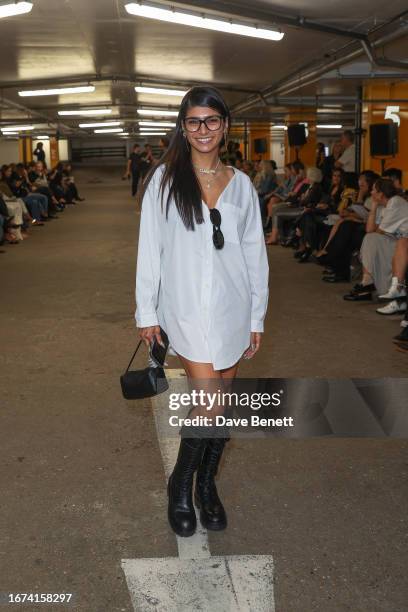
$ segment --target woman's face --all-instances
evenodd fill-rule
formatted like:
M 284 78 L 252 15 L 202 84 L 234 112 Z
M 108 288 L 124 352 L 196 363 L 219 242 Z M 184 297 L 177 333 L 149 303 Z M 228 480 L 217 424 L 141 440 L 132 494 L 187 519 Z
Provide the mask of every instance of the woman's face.
M 209 153 L 218 149 L 224 135 L 224 131 L 228 128 L 226 120 L 224 120 L 218 111 L 209 107 L 196 106 L 188 109 L 183 123 L 183 127 L 186 139 L 193 149 L 200 153 Z M 206 120 L 207 125 L 202 123 L 198 120 Z
M 374 201 L 378 203 L 381 203 L 383 194 L 379 191 L 377 189 L 374 185 L 373 188 L 371 192 L 371 195 Z
M 360 175 L 358 181 L 359 189 L 362 191 L 367 192 L 369 188 L 368 185 L 367 181 L 364 175 Z
M 338 186 L 340 184 L 341 180 L 341 173 L 335 171 L 332 175 L 332 182 L 334 186 Z

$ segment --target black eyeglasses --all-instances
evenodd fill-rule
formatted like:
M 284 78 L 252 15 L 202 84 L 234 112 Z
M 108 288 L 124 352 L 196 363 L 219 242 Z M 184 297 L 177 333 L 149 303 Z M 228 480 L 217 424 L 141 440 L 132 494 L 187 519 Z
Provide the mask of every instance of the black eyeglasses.
M 222 249 L 224 245 L 224 237 L 220 229 L 221 221 L 221 215 L 218 209 L 212 208 L 210 211 L 210 219 L 213 225 L 213 243 L 216 249 Z
M 201 119 L 197 117 L 190 117 L 185 119 L 184 122 L 185 129 L 189 132 L 197 132 L 200 128 L 203 123 L 209 131 L 215 131 L 220 129 L 222 123 L 223 117 L 219 115 L 214 115 L 204 118 L 206 119 Z

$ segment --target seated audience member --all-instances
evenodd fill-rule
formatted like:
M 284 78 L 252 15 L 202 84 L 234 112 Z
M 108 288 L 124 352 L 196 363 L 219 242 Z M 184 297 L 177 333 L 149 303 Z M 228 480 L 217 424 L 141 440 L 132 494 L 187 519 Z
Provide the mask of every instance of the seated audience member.
M 251 181 L 254 179 L 256 172 L 254 169 L 254 164 L 250 161 L 245 159 L 242 163 L 242 171 L 250 177 Z
M 389 168 L 384 171 L 383 177 L 392 180 L 394 186 L 397 191 L 398 195 L 407 198 L 408 196 L 408 192 L 405 192 L 402 183 L 402 171 L 397 168 Z
M 268 230 L 271 222 L 271 214 L 274 205 L 286 200 L 296 183 L 297 177 L 296 173 L 293 169 L 293 163 L 289 163 L 284 166 L 284 179 L 281 185 L 279 186 L 270 193 L 265 195 L 266 209 L 266 217 L 263 229 Z
M 0 179 L 0 196 L 6 205 L 9 217 L 11 217 L 8 224 L 9 232 L 13 237 L 11 242 L 20 241 L 28 237 L 27 228 L 27 224 L 31 223 L 32 219 L 26 206 L 23 200 L 14 196 L 8 184 L 5 176 L 8 169 L 8 165 L 3 165 L 1 170 Z
M 43 221 L 48 218 L 48 200 L 46 196 L 39 193 L 31 192 L 26 170 L 22 163 L 17 164 L 15 172 L 9 167 L 5 174 L 7 182 L 14 196 L 23 200 L 27 207 L 32 218 L 32 225 L 44 225 Z
M 64 178 L 64 182 L 68 195 L 68 199 L 74 202 L 80 202 L 86 200 L 79 195 L 78 189 L 76 185 L 75 179 L 72 173 L 72 165 L 68 162 L 62 165 L 61 171 Z M 164 137 L 161 140 L 164 142 L 169 140 Z
M 313 206 L 306 208 L 296 225 L 296 234 L 299 239 L 299 247 L 294 256 L 298 258 L 300 263 L 305 263 L 313 252 L 317 250 L 322 242 L 328 235 L 331 227 L 340 216 L 339 214 L 343 208 L 349 204 L 349 202 L 356 198 L 357 190 L 351 188 L 354 186 L 350 176 L 347 176 L 342 170 L 338 169 L 333 171 L 332 185 L 328 195 L 323 194 L 322 201 Z M 354 181 L 357 187 L 357 179 L 355 176 Z
M 340 141 L 338 141 L 333 144 L 331 154 L 324 159 L 322 171 L 323 175 L 323 179 L 322 183 L 324 191 L 328 192 L 330 188 L 332 180 L 333 172 L 335 168 L 336 163 L 341 156 L 343 152 L 344 148 Z
M 270 245 L 274 245 L 278 244 L 280 232 L 282 233 L 283 227 L 283 223 L 288 220 L 295 220 L 301 213 L 303 209 L 302 198 L 304 194 L 309 191 L 313 184 L 313 180 L 309 179 L 306 175 L 304 165 L 300 162 L 293 162 L 292 166 L 296 176 L 296 181 L 293 190 L 289 193 L 285 202 L 274 205 L 271 212 L 272 222 L 272 231 L 266 238 L 266 244 Z M 309 173 L 313 173 L 315 169 L 308 169 Z M 319 193 L 321 198 L 321 187 Z M 311 193 L 315 196 L 315 191 Z M 318 176 L 321 176 L 320 170 Z
M 4 200 L 0 194 L 0 246 L 7 240 L 7 234 L 8 230 L 7 229 L 10 218 L 9 212 L 6 204 Z
M 257 191 L 259 198 L 261 209 L 262 216 L 264 217 L 265 215 L 264 211 L 266 206 L 265 199 L 274 188 L 277 187 L 276 175 L 274 170 L 270 161 L 262 160 L 259 165 L 259 169 L 254 179 L 253 183 Z
M 377 309 L 377 313 L 384 315 L 390 315 L 401 312 L 405 312 L 407 307 L 407 302 L 406 277 L 408 269 L 408 235 L 398 239 L 395 250 L 392 262 L 392 277 L 390 287 L 386 293 L 378 296 L 380 300 L 389 302 L 384 306 Z
M 236 161 L 237 162 L 238 160 L 241 164 L 243 160 L 243 155 L 240 149 L 240 143 L 238 142 L 234 142 L 234 150 Z
M 326 156 L 325 147 L 324 143 L 320 142 L 317 143 L 316 154 L 316 167 L 320 169 L 323 172 L 325 168 L 325 160 Z
M 350 271 L 351 259 L 354 252 L 360 249 L 365 233 L 365 227 L 371 207 L 371 193 L 374 183 L 379 177 L 376 173 L 369 171 L 363 171 L 360 175 L 358 181 L 359 190 L 355 201 L 355 196 L 345 191 L 346 205 L 342 206 L 340 218 L 331 229 L 328 239 L 322 249 L 316 254 L 317 260 L 330 268 L 321 280 L 331 283 L 350 281 Z M 377 224 L 381 222 L 381 206 L 377 210 Z M 346 181 L 350 179 L 350 174 Z
M 360 254 L 363 267 L 363 275 L 362 282 L 356 285 L 350 293 L 343 297 L 348 301 L 367 301 L 372 300 L 372 295 L 375 290 L 380 294 L 385 294 L 390 287 L 392 275 L 392 263 L 398 239 L 408 237 L 408 202 L 398 194 L 391 180 L 381 178 L 376 181 L 372 193 L 372 205 L 369 215 L 366 228 L 367 232 L 362 243 Z M 384 206 L 384 210 L 380 224 L 377 224 L 377 210 L 379 206 Z
M 405 298 L 405 314 L 403 319 L 400 324 L 402 328 L 399 334 L 394 337 L 393 340 L 399 350 L 403 350 L 407 355 L 408 347 L 408 292 Z M 405 282 L 407 285 L 408 277 L 408 254 L 407 257 L 406 264 L 407 268 L 407 272 L 405 278 Z
M 42 162 L 38 162 L 29 164 L 28 173 L 28 179 L 31 185 L 31 190 L 46 195 L 48 200 L 49 214 L 49 218 L 57 218 L 55 214 L 57 210 L 63 210 L 63 206 L 59 204 L 57 199 L 52 193 L 50 188 L 46 171 Z

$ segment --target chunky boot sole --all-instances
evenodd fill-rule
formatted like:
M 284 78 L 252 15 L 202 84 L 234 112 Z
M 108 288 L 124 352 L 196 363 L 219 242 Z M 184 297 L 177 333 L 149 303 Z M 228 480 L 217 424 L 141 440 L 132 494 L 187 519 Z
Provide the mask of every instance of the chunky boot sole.
M 223 521 L 219 521 L 215 522 L 211 521 L 205 514 L 201 508 L 201 503 L 199 497 L 195 492 L 194 501 L 195 505 L 200 511 L 200 522 L 203 527 L 208 530 L 215 531 L 221 531 L 226 529 L 227 525 L 227 518 Z
M 196 531 L 197 525 L 195 513 L 194 514 L 194 521 L 193 521 L 190 529 L 183 529 L 178 525 L 176 525 L 171 517 L 170 510 L 170 494 L 171 476 L 168 482 L 167 489 L 167 493 L 169 501 L 168 514 L 168 522 L 174 533 L 180 537 L 191 537 Z

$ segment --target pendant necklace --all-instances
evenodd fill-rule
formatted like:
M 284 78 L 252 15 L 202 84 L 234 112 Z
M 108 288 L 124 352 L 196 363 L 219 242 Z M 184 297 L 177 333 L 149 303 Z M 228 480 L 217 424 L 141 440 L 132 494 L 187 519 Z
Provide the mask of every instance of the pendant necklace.
M 206 189 L 210 189 L 212 184 L 214 181 L 216 172 L 221 162 L 221 159 L 219 158 L 215 168 L 211 169 L 201 168 L 193 164 L 194 168 L 196 168 L 200 174 L 211 175 L 213 175 L 211 179 L 209 175 L 205 179 L 206 183 Z

